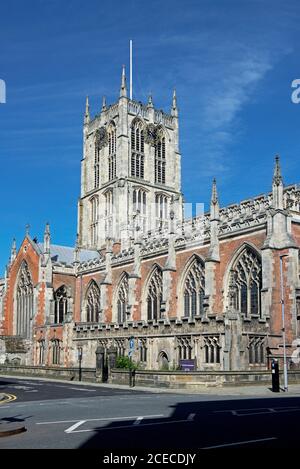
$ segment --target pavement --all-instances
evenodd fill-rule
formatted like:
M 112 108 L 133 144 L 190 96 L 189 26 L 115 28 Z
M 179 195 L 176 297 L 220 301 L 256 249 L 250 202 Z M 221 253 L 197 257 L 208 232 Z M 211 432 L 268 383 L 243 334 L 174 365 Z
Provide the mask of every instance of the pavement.
M 0 375 L 0 378 L 15 378 L 19 380 L 27 380 L 53 383 L 57 382 L 77 386 L 89 386 L 106 389 L 125 390 L 131 392 L 163 393 L 211 395 L 220 396 L 262 396 L 275 397 L 280 395 L 280 397 L 287 396 L 296 396 L 300 395 L 300 384 L 290 384 L 288 387 L 288 392 L 284 391 L 283 387 L 280 388 L 280 393 L 276 393 L 272 392 L 271 381 L 269 385 L 265 384 L 251 385 L 227 386 L 200 386 L 194 389 L 180 389 L 160 387 L 138 386 L 130 387 L 127 385 L 104 383 L 98 383 L 83 381 L 71 381 L 60 379 L 43 378 L 37 377 Z M 0 401 L 1 399 L 1 392 L 0 394 Z

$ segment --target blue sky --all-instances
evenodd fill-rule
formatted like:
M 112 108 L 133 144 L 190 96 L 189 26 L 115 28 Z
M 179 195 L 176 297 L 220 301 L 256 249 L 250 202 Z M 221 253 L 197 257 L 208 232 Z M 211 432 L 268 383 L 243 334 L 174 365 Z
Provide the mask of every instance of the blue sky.
M 299 128 L 300 106 L 291 102 L 291 82 L 300 76 L 299 59 L 300 5 L 298 1 L 222 0 L 137 0 L 107 2 L 92 0 L 33 0 L 21 1 L 1 2 L 0 13 L 0 79 L 5 80 L 7 88 L 7 104 L 0 104 L 0 274 L 7 262 L 12 238 L 16 237 L 18 245 L 22 240 L 27 222 L 31 225 L 31 235 L 42 239 L 45 222 L 50 221 L 53 242 L 72 246 L 76 235 L 77 202 L 80 183 L 80 163 L 82 152 L 82 126 L 85 96 L 89 94 L 92 114 L 99 112 L 104 93 L 109 104 L 118 98 L 122 63 L 128 66 L 128 43 L 131 37 L 134 42 L 134 99 L 145 101 L 151 91 L 155 106 L 170 111 L 172 89 L 176 87 L 180 112 L 180 127 L 182 162 L 182 186 L 186 201 L 208 204 L 212 178 L 216 176 L 221 205 L 236 202 L 269 190 L 271 185 L 274 155 L 280 153 L 285 183 L 300 182 L 298 171 L 300 148 Z

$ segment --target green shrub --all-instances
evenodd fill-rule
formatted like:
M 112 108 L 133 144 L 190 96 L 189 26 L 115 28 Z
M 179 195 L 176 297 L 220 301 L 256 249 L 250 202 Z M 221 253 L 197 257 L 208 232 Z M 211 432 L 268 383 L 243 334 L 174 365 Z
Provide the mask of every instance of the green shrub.
M 116 368 L 120 368 L 130 370 L 136 370 L 138 365 L 127 356 L 118 356 L 116 360 Z

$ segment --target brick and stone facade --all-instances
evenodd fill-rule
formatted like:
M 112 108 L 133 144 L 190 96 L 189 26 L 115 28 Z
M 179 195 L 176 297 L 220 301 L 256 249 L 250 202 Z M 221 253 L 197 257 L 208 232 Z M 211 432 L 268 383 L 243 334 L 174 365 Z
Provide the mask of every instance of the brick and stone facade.
M 34 242 L 27 232 L 18 252 L 14 241 L 4 279 L 0 281 L 0 363 L 16 362 L 30 365 L 77 366 L 80 350 L 83 367 L 94 367 L 114 355 L 128 355 L 130 338 L 134 338 L 133 360 L 142 368 L 152 370 L 162 369 L 177 370 L 182 360 L 195 360 L 196 370 L 236 371 L 268 368 L 267 358 L 273 356 L 282 357 L 282 284 L 285 313 L 286 344 L 291 367 L 297 367 L 300 320 L 299 250 L 300 244 L 300 188 L 296 185 L 284 187 L 278 157 L 276 161 L 271 192 L 223 208 L 219 206 L 216 182 L 213 182 L 210 211 L 192 219 L 184 220 L 180 179 L 180 157 L 178 135 L 178 113 L 175 92 L 170 115 L 154 109 L 151 96 L 146 105 L 127 99 L 125 73 L 123 69 L 120 97 L 117 103 L 107 107 L 104 99 L 101 114 L 91 119 L 87 100 L 84 122 L 84 144 L 81 180 L 81 194 L 78 205 L 78 234 L 74 248 L 51 244 L 50 226 L 46 225 L 43 243 Z

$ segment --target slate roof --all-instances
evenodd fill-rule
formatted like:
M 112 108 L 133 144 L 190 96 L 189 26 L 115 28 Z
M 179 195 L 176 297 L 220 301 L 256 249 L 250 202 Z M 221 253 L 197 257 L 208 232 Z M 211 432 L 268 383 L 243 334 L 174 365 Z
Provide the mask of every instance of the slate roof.
M 75 248 L 66 246 L 56 245 L 51 244 L 50 247 L 51 260 L 55 263 L 59 263 L 72 264 L 74 261 L 74 252 Z M 100 254 L 95 250 L 89 250 L 81 249 L 79 252 L 79 262 L 83 262 L 94 259 L 100 259 Z M 38 246 L 41 251 L 43 251 L 43 244 L 39 242 Z

